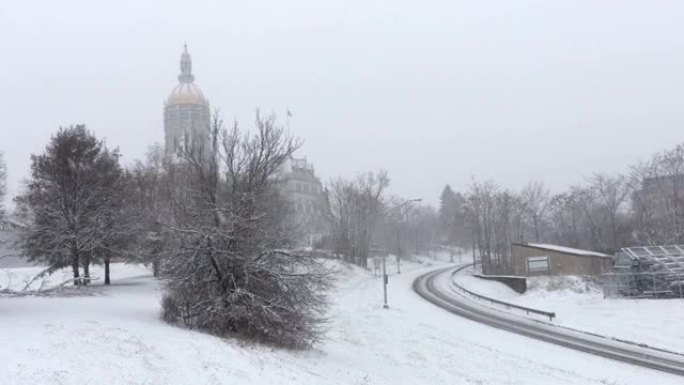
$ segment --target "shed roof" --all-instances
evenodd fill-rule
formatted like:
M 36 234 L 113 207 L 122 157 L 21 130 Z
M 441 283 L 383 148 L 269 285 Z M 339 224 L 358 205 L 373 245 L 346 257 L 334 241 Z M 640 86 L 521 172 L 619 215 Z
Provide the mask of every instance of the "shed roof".
M 612 256 L 607 254 L 586 250 L 573 248 L 562 246 L 550 244 L 538 243 L 511 243 L 514 245 L 552 251 L 580 256 L 595 257 L 608 258 L 612 258 Z

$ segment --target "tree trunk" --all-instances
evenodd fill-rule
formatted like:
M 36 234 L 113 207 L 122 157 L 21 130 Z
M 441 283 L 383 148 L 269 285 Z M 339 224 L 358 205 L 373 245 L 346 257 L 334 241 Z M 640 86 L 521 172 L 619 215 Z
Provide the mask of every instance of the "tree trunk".
M 72 257 L 72 269 L 73 271 L 74 285 L 79 287 L 80 281 L 78 258 Z
M 156 277 L 159 275 L 160 266 L 159 259 L 158 257 L 155 257 L 153 261 L 153 276 Z
M 90 260 L 90 253 L 86 253 L 84 256 L 83 261 L 83 269 L 84 273 L 82 283 L 84 286 L 89 284 L 90 282 L 89 268 Z
M 105 275 L 104 280 L 104 284 L 106 285 L 110 285 L 110 256 L 107 254 L 104 259 L 104 273 Z

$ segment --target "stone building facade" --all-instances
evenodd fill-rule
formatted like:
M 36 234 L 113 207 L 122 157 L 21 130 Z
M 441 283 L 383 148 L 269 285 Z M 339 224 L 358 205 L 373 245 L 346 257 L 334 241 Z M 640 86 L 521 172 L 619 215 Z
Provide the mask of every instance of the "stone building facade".
M 315 175 L 313 165 L 304 158 L 289 158 L 281 167 L 278 174 L 280 192 L 290 206 L 296 227 L 300 235 L 300 245 L 305 246 L 317 246 L 328 232 L 325 217 L 325 192 L 319 178 Z
M 192 61 L 185 44 L 184 51 L 181 56 L 180 65 L 181 72 L 178 77 L 179 83 L 171 92 L 164 104 L 165 151 L 167 155 L 171 156 L 197 145 L 207 146 L 209 142 L 210 122 L 210 114 L 209 103 L 200 89 L 194 82 L 194 77 L 192 73 Z

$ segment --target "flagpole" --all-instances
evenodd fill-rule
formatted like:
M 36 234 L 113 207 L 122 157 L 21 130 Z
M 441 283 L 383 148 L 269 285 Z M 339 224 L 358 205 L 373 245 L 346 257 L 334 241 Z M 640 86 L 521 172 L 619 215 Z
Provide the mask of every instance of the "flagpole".
M 289 105 L 287 106 L 286 107 L 286 128 L 289 135 L 290 132 L 290 119 L 292 116 L 292 115 L 289 109 Z

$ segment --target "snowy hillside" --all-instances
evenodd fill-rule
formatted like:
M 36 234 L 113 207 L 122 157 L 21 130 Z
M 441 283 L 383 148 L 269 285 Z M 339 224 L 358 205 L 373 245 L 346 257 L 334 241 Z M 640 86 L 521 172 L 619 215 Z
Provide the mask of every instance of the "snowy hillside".
M 630 366 L 525 338 L 459 318 L 424 301 L 411 291 L 411 283 L 418 274 L 437 267 L 414 263 L 404 265 L 402 275 L 391 275 L 389 286 L 389 310 L 383 309 L 381 281 L 368 272 L 355 267 L 339 264 L 340 276 L 337 288 L 332 294 L 328 340 L 310 351 L 285 351 L 172 327 L 159 320 L 159 286 L 144 267 L 117 264 L 112 267 L 112 286 L 95 286 L 90 295 L 50 298 L 42 297 L 0 298 L 0 383 L 13 385 L 36 384 L 162 384 L 166 385 L 241 384 L 533 384 L 681 384 L 681 379 L 667 374 Z M 2 273 L 27 274 L 29 269 L 3 269 Z M 93 276 L 101 278 L 101 270 L 95 269 Z
M 684 319 L 684 301 L 677 299 L 650 299 L 604 298 L 599 286 L 593 285 L 579 277 L 537 277 L 528 279 L 528 291 L 521 295 L 499 282 L 482 280 L 468 275 L 468 270 L 462 274 L 456 275 L 456 279 L 459 284 L 475 292 L 515 304 L 557 313 L 552 323 L 585 331 L 645 344 L 678 352 L 684 353 L 684 330 L 678 320 Z M 511 311 L 517 315 L 521 312 Z M 545 318 L 535 317 L 541 321 Z

